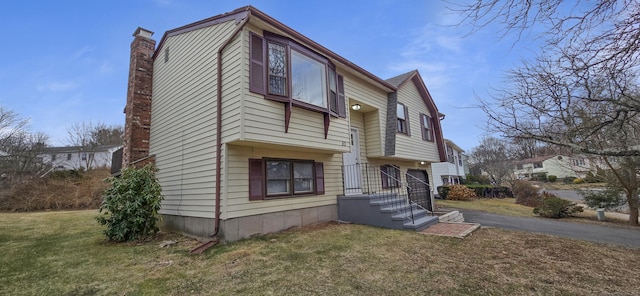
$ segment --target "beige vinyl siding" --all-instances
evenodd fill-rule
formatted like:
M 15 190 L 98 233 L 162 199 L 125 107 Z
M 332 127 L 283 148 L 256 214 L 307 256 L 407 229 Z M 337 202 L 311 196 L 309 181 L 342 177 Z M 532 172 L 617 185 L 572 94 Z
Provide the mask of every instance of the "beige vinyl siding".
M 237 25 L 231 21 L 166 38 L 165 43 L 154 64 L 152 113 L 150 153 L 156 155 L 156 164 L 159 169 L 157 176 L 161 183 L 165 199 L 162 204 L 161 213 L 166 214 L 210 218 L 215 216 L 215 191 L 216 79 L 216 51 L 229 36 Z M 164 54 L 165 49 L 169 49 L 169 61 L 165 63 Z
M 431 164 L 420 165 L 419 162 L 404 161 L 400 161 L 392 159 L 370 159 L 371 163 L 370 164 L 377 168 L 383 165 L 395 165 L 400 168 L 401 176 L 401 180 L 403 184 L 407 184 L 406 175 L 409 169 L 423 170 L 427 172 L 430 187 L 433 187 L 434 181 L 433 176 Z M 373 172 L 378 176 L 373 177 L 379 179 L 380 171 Z M 429 188 L 432 190 L 433 192 L 433 188 Z
M 280 150 L 243 146 L 227 145 L 225 153 L 226 157 L 226 173 L 224 194 L 226 198 L 221 217 L 223 219 L 261 214 L 328 205 L 336 204 L 336 196 L 342 193 L 342 176 L 341 172 L 342 154 L 329 154 L 302 152 L 296 151 L 294 146 L 292 150 Z M 318 162 L 323 162 L 324 168 L 325 194 L 321 195 L 306 196 L 257 201 L 249 201 L 248 182 L 249 173 L 248 166 L 248 159 L 253 158 L 264 158 L 262 157 L 311 160 Z
M 288 132 L 285 132 L 285 119 L 283 103 L 266 99 L 261 95 L 249 92 L 249 58 L 242 58 L 242 66 L 245 84 L 243 83 L 244 94 L 242 104 L 243 109 L 239 135 L 231 137 L 228 139 L 267 144 L 291 146 L 336 152 L 348 152 L 349 127 L 348 120 L 341 118 L 331 117 L 327 138 L 324 137 L 324 118 L 322 113 L 307 110 L 293 106 Z M 243 57 L 249 57 L 249 30 L 243 30 Z M 258 35 L 263 33 L 259 30 L 255 30 Z
M 345 95 L 348 99 L 348 106 L 349 108 L 353 99 L 374 108 L 374 111 L 364 112 L 364 132 L 366 143 L 366 151 L 366 155 L 370 157 L 379 157 L 384 155 L 384 145 L 383 141 L 385 132 L 386 112 L 388 96 L 386 92 L 360 79 L 350 75 L 345 75 L 344 83 L 345 85 Z
M 408 109 L 411 135 L 410 137 L 404 134 L 396 133 L 396 146 L 395 157 L 420 161 L 439 162 L 440 160 L 436 143 L 428 141 L 422 140 L 421 124 L 420 119 L 420 113 L 429 115 L 430 114 L 417 88 L 413 82 L 409 81 L 401 86 L 398 92 L 398 102 L 404 104 Z M 432 118 L 435 122 L 439 118 Z
M 248 80 L 245 80 L 246 75 L 242 75 L 243 71 L 244 60 L 248 60 L 248 53 L 244 54 L 242 44 L 247 41 L 243 39 L 245 34 L 239 34 L 225 49 L 222 55 L 222 119 L 222 142 L 224 143 L 232 141 L 239 138 L 241 129 L 242 119 L 243 93 L 242 95 L 243 85 L 248 84 Z

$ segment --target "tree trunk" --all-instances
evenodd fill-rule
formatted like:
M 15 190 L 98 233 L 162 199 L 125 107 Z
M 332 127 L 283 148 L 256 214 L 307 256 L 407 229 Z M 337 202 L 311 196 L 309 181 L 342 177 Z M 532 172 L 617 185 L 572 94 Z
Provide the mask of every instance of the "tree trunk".
M 632 225 L 637 226 L 639 225 L 638 220 L 638 192 L 635 190 L 632 191 L 627 193 L 627 202 L 629 209 L 629 224 Z

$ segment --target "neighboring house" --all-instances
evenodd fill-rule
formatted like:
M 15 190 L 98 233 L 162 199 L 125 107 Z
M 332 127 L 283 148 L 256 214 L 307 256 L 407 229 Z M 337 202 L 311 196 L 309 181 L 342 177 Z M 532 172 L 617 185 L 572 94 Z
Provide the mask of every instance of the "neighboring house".
M 521 160 L 516 162 L 516 166 L 514 172 L 515 176 L 520 179 L 530 178 L 536 176 L 544 175 L 546 176 L 553 175 L 559 178 L 574 177 L 584 178 L 589 172 L 596 173 L 596 169 L 593 162 L 589 159 L 583 156 L 549 155 Z
M 445 139 L 445 148 L 447 161 L 445 162 L 436 163 L 432 164 L 433 176 L 433 181 L 432 191 L 435 195 L 437 192 L 437 187 L 444 185 L 460 184 L 465 178 L 465 167 L 464 150 L 463 150 L 450 140 Z
M 39 156 L 42 159 L 43 163 L 53 168 L 53 170 L 68 170 L 89 169 L 101 167 L 111 167 L 112 154 L 122 146 L 114 145 L 100 145 L 90 149 L 88 148 L 74 146 L 60 147 L 45 147 Z
M 249 6 L 165 32 L 156 49 L 151 31 L 138 28 L 134 34 L 127 99 L 123 166 L 155 162 L 164 197 L 162 204 L 163 227 L 202 237 L 217 235 L 228 241 L 320 222 L 342 219 L 353 213 L 366 211 L 369 206 L 354 209 L 350 207 L 361 198 L 369 200 L 386 198 L 385 203 L 396 202 L 392 196 L 412 199 L 412 207 L 393 206 L 401 212 L 406 225 L 419 229 L 438 219 L 424 214 L 432 205 L 429 184 L 433 184 L 432 164 L 447 161 L 440 123 L 442 117 L 418 72 L 414 71 L 386 80 L 379 78 L 258 10 Z M 339 210 L 342 201 L 348 204 Z

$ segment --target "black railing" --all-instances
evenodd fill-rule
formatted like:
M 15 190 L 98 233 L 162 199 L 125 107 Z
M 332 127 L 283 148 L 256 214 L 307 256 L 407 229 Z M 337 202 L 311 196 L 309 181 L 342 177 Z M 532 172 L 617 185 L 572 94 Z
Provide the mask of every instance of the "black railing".
M 112 153 L 111 174 L 114 175 L 120 174 L 119 173 L 122 168 L 123 154 L 123 148 L 120 148 Z
M 418 208 L 419 204 L 412 202 L 409 198 L 411 192 L 415 192 L 409 185 L 401 179 L 401 175 L 399 169 L 392 167 L 388 167 L 389 169 L 383 169 L 382 167 L 370 165 L 365 163 L 349 165 L 343 166 L 343 176 L 344 194 L 348 195 L 365 194 L 371 197 L 372 203 L 376 203 L 380 204 L 383 211 L 396 212 L 404 217 L 409 218 L 413 221 L 414 217 L 414 208 Z
M 408 195 L 409 200 L 414 203 L 429 211 L 429 212 L 433 212 L 433 208 L 431 190 L 430 185 L 424 180 L 418 178 L 408 173 L 407 172 L 406 177 L 407 183 L 409 184 L 411 189 Z

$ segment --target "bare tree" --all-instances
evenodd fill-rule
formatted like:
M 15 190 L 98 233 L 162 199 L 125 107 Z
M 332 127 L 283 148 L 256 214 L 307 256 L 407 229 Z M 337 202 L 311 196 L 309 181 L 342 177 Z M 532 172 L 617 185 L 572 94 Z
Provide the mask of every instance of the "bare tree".
M 504 35 L 515 31 L 520 37 L 539 25 L 544 28 L 539 36 L 544 42 L 543 52 L 532 61 L 524 61 L 521 65 L 509 71 L 507 78 L 508 84 L 495 94 L 492 101 L 480 99 L 481 107 L 490 117 L 489 130 L 513 139 L 534 140 L 558 146 L 572 151 L 601 157 L 610 170 L 609 181 L 625 191 L 630 210 L 630 224 L 638 225 L 638 175 L 640 164 L 637 160 L 640 155 L 640 89 L 638 85 L 640 22 L 640 2 L 629 0 L 574 1 L 570 4 L 559 0 L 533 0 L 527 1 L 505 0 L 476 1 L 460 10 L 475 29 L 483 27 L 489 22 L 500 22 L 504 27 Z
M 508 142 L 506 140 L 492 137 L 484 137 L 479 146 L 473 148 L 470 154 L 470 158 L 473 167 L 478 168 L 489 176 L 492 181 L 499 185 L 500 185 L 504 182 L 509 182 L 513 181 L 514 166 L 511 149 Z
M 31 134 L 23 131 L 13 133 L 10 137 L 4 139 L 2 149 L 7 154 L 2 156 L 1 166 L 3 177 L 15 182 L 20 180 L 24 177 L 33 177 L 38 175 L 43 172 L 45 166 L 40 157 L 46 147 L 48 140 L 48 136 L 42 133 Z
M 81 122 L 75 123 L 68 127 L 67 130 L 68 137 L 67 139 L 70 146 L 76 147 L 81 155 L 82 166 L 88 170 L 93 168 L 96 152 L 99 147 L 105 145 L 122 145 L 124 132 L 122 126 L 109 126 L 103 123 L 94 123 L 90 122 Z

